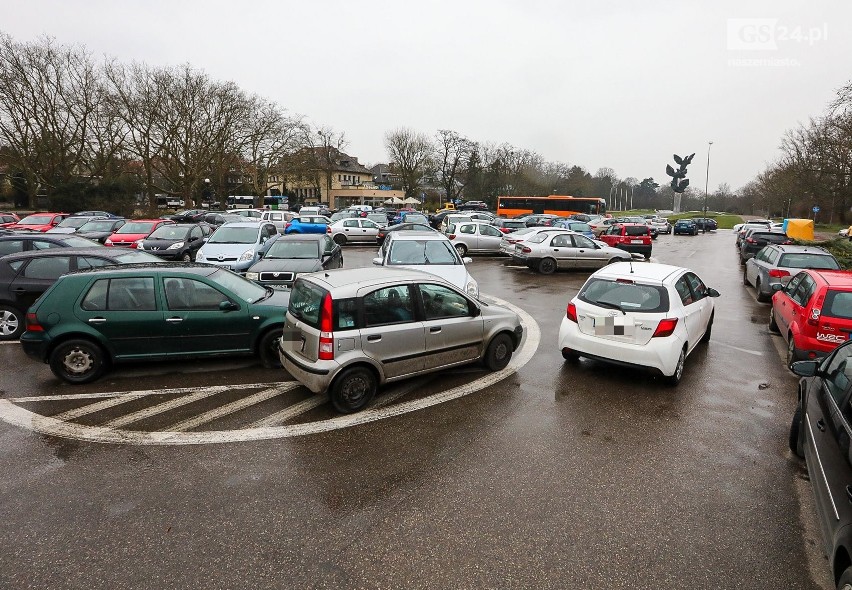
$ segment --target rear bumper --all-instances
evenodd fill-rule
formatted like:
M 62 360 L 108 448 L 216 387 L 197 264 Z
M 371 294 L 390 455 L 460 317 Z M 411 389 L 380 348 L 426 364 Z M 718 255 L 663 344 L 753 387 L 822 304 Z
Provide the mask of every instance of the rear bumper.
M 632 253 L 636 253 L 644 255 L 646 257 L 650 257 L 652 252 L 652 244 L 625 244 L 614 244 L 613 247 Z
M 309 363 L 297 358 L 292 352 L 282 350 L 279 345 L 279 356 L 283 366 L 293 377 L 313 393 L 321 393 L 327 390 L 331 384 L 339 369 L 339 365 L 332 361 L 322 361 L 315 363 Z
M 20 339 L 21 346 L 26 355 L 32 358 L 37 359 L 43 362 L 47 362 L 47 353 L 51 340 L 44 332 L 24 332 Z

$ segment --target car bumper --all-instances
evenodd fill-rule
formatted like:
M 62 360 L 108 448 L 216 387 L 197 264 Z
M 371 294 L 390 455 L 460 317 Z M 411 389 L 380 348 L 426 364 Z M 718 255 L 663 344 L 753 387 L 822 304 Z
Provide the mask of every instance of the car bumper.
M 183 257 L 183 252 L 178 250 L 156 250 L 158 251 L 150 250 L 145 250 L 139 249 L 148 254 L 154 255 L 165 260 L 177 260 Z
M 647 257 L 650 257 L 652 252 L 652 245 L 636 244 L 617 244 L 613 246 L 613 247 L 632 253 L 636 253 L 641 254 Z
M 30 357 L 45 362 L 47 358 L 47 351 L 49 347 L 51 339 L 43 332 L 24 332 L 21 336 L 20 343 L 25 354 Z
M 282 350 L 279 344 L 279 356 L 283 366 L 288 373 L 313 393 L 321 393 L 327 390 L 340 369 L 340 365 L 333 361 L 318 361 L 312 363 L 298 358 L 293 352 Z
M 229 261 L 220 261 L 213 259 L 198 259 L 197 262 L 209 264 L 224 268 L 243 274 L 248 270 L 248 268 L 254 264 L 255 260 L 245 261 L 247 262 Z
M 635 344 L 604 339 L 582 333 L 576 323 L 563 317 L 559 333 L 558 343 L 560 350 L 567 348 L 579 355 L 615 364 L 658 372 L 668 377 L 674 374 L 682 347 L 684 343 L 677 333 L 664 338 L 651 339 L 647 344 Z

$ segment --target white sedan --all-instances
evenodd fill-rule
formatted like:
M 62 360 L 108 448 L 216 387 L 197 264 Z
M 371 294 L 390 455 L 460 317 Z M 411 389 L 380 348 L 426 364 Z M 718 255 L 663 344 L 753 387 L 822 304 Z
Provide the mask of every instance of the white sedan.
M 560 328 L 558 344 L 564 358 L 570 362 L 581 356 L 625 366 L 652 370 L 662 374 L 670 385 L 677 385 L 682 377 L 686 358 L 700 342 L 709 342 L 714 315 L 714 298 L 720 296 L 716 290 L 707 287 L 695 273 L 686 268 L 662 264 L 619 262 L 607 266 L 591 275 L 579 292 L 570 302 Z

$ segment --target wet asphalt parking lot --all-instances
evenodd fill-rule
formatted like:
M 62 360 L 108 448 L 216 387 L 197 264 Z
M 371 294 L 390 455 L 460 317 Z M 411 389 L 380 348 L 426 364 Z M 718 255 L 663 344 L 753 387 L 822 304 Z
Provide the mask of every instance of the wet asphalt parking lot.
M 509 370 L 496 377 L 474 366 L 396 384 L 382 391 L 363 418 L 339 418 L 319 396 L 311 396 L 282 370 L 267 370 L 251 360 L 125 366 L 87 387 L 60 384 L 45 366 L 26 358 L 17 344 L 0 345 L 0 540 L 0 588 L 766 588 L 826 588 L 831 586 L 805 469 L 786 449 L 787 432 L 795 403 L 795 378 L 783 365 L 776 339 L 765 328 L 769 306 L 755 302 L 753 289 L 744 289 L 730 231 L 694 236 L 661 236 L 654 245 L 654 260 L 690 267 L 723 295 L 718 298 L 712 340 L 688 357 L 684 379 L 676 390 L 647 374 L 587 361 L 564 363 L 555 342 L 566 305 L 589 273 L 561 272 L 544 277 L 495 257 L 476 257 L 470 268 L 483 293 L 523 310 L 528 334 Z M 346 267 L 369 266 L 375 248 L 346 247 Z

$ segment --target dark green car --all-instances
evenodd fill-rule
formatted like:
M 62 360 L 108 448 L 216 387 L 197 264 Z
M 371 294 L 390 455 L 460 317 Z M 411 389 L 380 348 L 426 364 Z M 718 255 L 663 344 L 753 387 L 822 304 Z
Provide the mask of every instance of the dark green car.
M 266 367 L 280 367 L 277 348 L 289 300 L 289 293 L 258 285 L 222 268 L 201 264 L 162 263 L 158 264 L 136 264 L 74 272 L 64 275 L 37 300 L 27 313 L 27 331 L 21 336 L 21 344 L 28 355 L 48 363 L 56 376 L 70 383 L 79 384 L 96 380 L 115 362 L 242 355 L 258 355 Z

